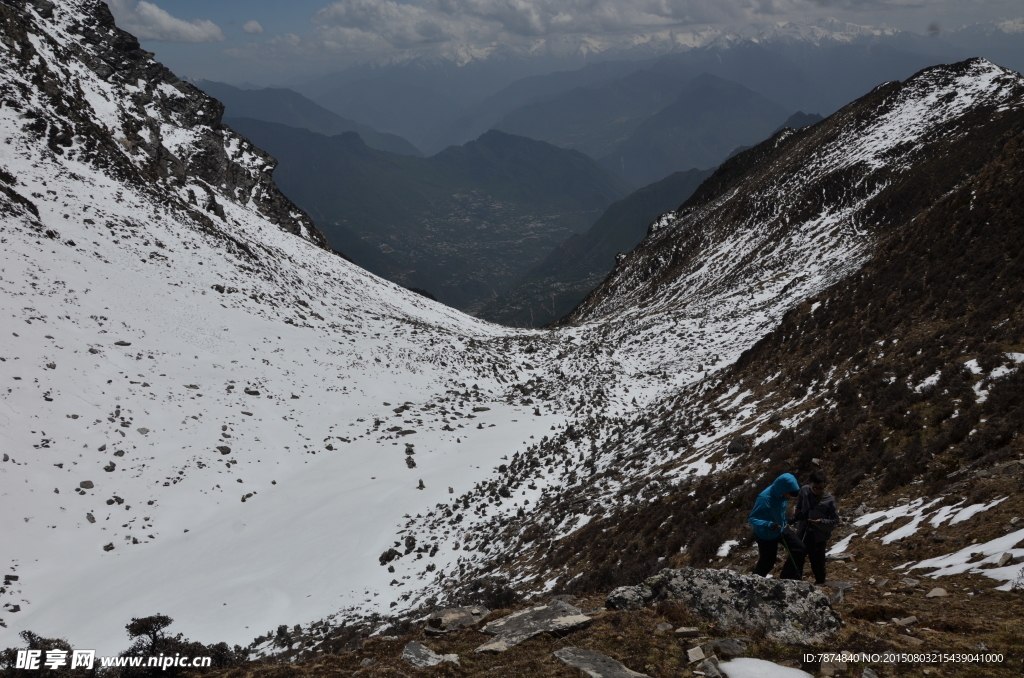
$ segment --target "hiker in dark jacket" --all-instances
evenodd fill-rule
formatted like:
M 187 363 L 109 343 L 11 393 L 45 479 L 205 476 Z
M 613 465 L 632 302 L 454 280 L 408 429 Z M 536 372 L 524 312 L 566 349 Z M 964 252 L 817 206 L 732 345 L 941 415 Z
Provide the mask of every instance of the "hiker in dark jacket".
M 781 475 L 766 489 L 759 494 L 749 515 L 748 522 L 752 525 L 760 556 L 753 573 L 760 576 L 765 576 L 771 572 L 775 565 L 779 544 L 783 544 L 786 562 L 779 577 L 785 579 L 801 579 L 806 550 L 803 543 L 792 531 L 787 531 L 786 510 L 788 499 L 797 497 L 800 487 L 794 474 L 786 473 Z
M 797 534 L 804 543 L 816 584 L 823 584 L 826 580 L 826 546 L 833 529 L 838 525 L 839 519 L 836 503 L 832 495 L 825 491 L 826 475 L 820 471 L 814 471 L 809 478 L 810 483 L 801 488 L 798 496 L 794 518 L 797 525 Z

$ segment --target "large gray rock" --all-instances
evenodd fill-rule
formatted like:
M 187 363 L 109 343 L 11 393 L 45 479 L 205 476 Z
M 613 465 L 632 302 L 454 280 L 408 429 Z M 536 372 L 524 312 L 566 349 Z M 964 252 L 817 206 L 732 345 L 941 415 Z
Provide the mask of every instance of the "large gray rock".
M 488 609 L 482 606 L 449 608 L 431 614 L 427 620 L 427 625 L 423 630 L 428 635 L 444 635 L 465 626 L 470 626 L 481 620 L 489 613 Z
M 575 667 L 591 678 L 649 678 L 644 674 L 632 671 L 621 663 L 603 654 L 583 649 L 568 647 L 554 652 L 554 656 L 567 665 Z
M 402 659 L 410 663 L 417 668 L 428 668 L 444 662 L 460 663 L 457 654 L 453 654 L 439 655 L 417 641 L 412 641 L 403 648 Z
M 666 570 L 648 579 L 641 585 L 617 589 L 611 593 L 605 606 L 614 607 L 625 601 L 627 607 L 639 599 L 647 603 L 668 599 L 683 601 L 693 612 L 717 621 L 721 629 L 759 629 L 772 639 L 792 644 L 819 644 L 825 642 L 839 631 L 842 620 L 825 595 L 808 582 L 762 578 L 754 575 L 744 575 L 728 570 L 683 568 L 678 570 Z
M 622 610 L 643 607 L 652 599 L 654 595 L 650 588 L 643 586 L 623 586 L 612 590 L 605 600 L 605 608 L 616 610 Z
M 588 626 L 592 620 L 584 615 L 579 608 L 559 600 L 554 600 L 548 603 L 517 612 L 488 623 L 481 632 L 496 635 L 493 639 L 475 649 L 475 652 L 502 652 L 530 638 L 543 633 L 567 633 Z

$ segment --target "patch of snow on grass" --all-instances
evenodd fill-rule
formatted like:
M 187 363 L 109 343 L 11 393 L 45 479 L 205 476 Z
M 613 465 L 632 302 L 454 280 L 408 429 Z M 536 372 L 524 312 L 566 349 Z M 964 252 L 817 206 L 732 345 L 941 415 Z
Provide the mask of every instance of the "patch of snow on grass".
M 1000 590 L 1008 590 L 1013 581 L 1020 575 L 1024 564 L 982 569 L 981 566 L 987 564 L 996 564 L 1004 553 L 1010 553 L 1015 559 L 1024 556 L 1024 548 L 1013 548 L 1024 540 L 1024 528 L 985 543 L 968 545 L 956 552 L 921 561 L 911 566 L 908 571 L 925 568 L 939 568 L 926 574 L 930 577 L 936 577 L 960 574 L 966 572 L 981 574 L 996 580 L 1007 582 Z M 980 560 L 970 562 L 975 555 L 980 553 L 985 557 Z
M 1007 499 L 1007 497 L 994 500 L 987 504 L 974 504 L 959 511 L 952 519 L 949 524 L 952 525 L 965 521 L 977 514 L 994 507 Z
M 728 557 L 732 547 L 736 546 L 740 543 L 736 540 L 728 540 L 721 545 L 717 551 L 716 555 L 721 558 Z

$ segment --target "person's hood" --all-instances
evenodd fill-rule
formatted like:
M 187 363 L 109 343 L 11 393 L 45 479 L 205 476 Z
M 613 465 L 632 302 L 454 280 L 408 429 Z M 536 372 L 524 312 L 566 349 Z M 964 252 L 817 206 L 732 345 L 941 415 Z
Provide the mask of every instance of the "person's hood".
M 796 477 L 790 473 L 784 473 L 777 478 L 772 484 L 771 489 L 771 495 L 774 497 L 781 497 L 781 495 L 788 493 L 799 493 L 800 487 Z

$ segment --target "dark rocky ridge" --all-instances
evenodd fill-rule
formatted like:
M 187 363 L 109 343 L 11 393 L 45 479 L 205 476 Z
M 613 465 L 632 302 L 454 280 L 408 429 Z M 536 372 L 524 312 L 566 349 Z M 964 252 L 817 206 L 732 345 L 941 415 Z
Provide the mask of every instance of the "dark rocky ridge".
M 251 201 L 269 222 L 326 248 L 326 240 L 305 215 L 276 189 L 270 171 L 252 171 L 253 164 L 272 169 L 274 160 L 220 124 L 224 106 L 187 82 L 182 81 L 140 47 L 135 37 L 117 27 L 105 3 L 93 2 L 84 15 L 58 18 L 67 22 L 68 40 L 59 42 L 34 23 L 53 21 L 55 13 L 66 13 L 72 10 L 41 0 L 7 0 L 0 4 L 0 32 L 20 72 L 32 74 L 19 91 L 0 91 L 2 104 L 20 110 L 40 138 L 47 137 L 54 154 L 63 154 L 74 138 L 82 143 L 79 159 L 103 168 L 110 176 L 134 185 L 192 214 L 212 232 L 218 230 L 209 215 L 218 216 L 218 200 Z M 76 61 L 123 92 L 124 113 L 106 121 L 116 126 L 102 126 L 83 113 L 90 108 L 86 95 L 73 75 Z M 188 155 L 177 156 L 165 145 L 161 125 L 168 121 L 197 135 Z M 186 177 L 196 177 L 209 187 L 207 195 L 184 200 L 167 190 L 184 185 Z M 53 68 L 49 59 L 35 59 L 37 52 L 28 35 L 37 36 L 65 69 Z M 36 101 L 22 110 L 24 101 Z

